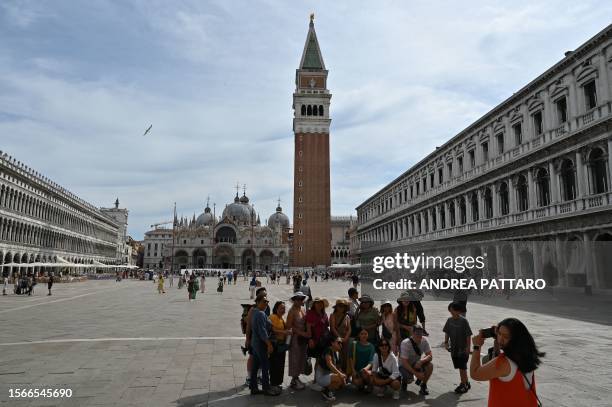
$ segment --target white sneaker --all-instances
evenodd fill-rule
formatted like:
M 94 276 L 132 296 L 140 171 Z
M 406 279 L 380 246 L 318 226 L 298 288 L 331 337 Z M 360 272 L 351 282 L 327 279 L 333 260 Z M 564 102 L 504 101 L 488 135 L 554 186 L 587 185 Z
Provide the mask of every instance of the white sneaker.
M 393 399 L 395 400 L 399 400 L 400 396 L 400 392 L 396 390 L 394 391 L 393 392 Z

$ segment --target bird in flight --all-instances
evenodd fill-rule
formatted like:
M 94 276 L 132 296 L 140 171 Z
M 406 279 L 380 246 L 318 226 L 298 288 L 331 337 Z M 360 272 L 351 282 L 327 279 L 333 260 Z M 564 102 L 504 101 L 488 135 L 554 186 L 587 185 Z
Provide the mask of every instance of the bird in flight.
M 152 128 L 152 123 L 145 131 L 143 135 L 143 136 L 147 135 Z

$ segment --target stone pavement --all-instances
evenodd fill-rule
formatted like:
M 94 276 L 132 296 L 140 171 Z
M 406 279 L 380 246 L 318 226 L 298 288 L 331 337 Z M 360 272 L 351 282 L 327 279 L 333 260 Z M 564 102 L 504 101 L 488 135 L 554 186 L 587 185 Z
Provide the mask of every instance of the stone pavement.
M 240 303 L 248 302 L 247 282 L 242 281 L 227 288 L 222 295 L 216 293 L 214 279 L 209 279 L 207 292 L 189 303 L 185 290 L 168 287 L 164 295 L 157 294 L 156 285 L 147 281 L 95 281 L 71 284 L 55 284 L 53 297 L 44 295 L 44 287 L 38 287 L 33 298 L 11 295 L 0 298 L 0 406 L 254 406 L 258 405 L 311 406 L 328 405 L 318 393 L 307 389 L 298 393 L 286 389 L 280 397 L 250 396 L 245 386 L 246 360 L 239 349 L 243 342 L 239 326 Z M 473 330 L 491 325 L 508 316 L 515 316 L 524 321 L 547 356 L 537 374 L 538 391 L 544 406 L 609 406 L 612 334 L 608 326 L 523 310 L 506 309 L 502 302 L 496 306 L 470 303 L 468 317 Z M 452 392 L 458 381 L 458 372 L 453 370 L 449 354 L 439 346 L 443 341 L 442 327 L 447 317 L 448 300 L 424 301 L 434 358 L 435 371 L 429 387 L 431 394 L 425 398 L 417 396 L 417 386 L 411 385 L 399 402 L 347 390 L 338 392 L 336 406 L 400 405 L 423 406 L 486 406 L 488 383 L 472 382 L 472 391 L 459 397 Z M 72 398 L 9 399 L 9 388 L 60 388 L 72 390 Z M 331 301 L 347 294 L 348 281 L 312 282 L 313 296 L 326 296 Z M 284 284 L 273 286 L 267 285 L 272 300 L 289 298 L 291 287 Z

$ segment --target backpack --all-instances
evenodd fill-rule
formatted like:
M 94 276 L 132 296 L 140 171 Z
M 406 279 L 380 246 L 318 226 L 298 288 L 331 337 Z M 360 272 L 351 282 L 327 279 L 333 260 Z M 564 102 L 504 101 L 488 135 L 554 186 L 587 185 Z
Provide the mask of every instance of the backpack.
M 247 323 L 247 319 L 250 309 L 255 305 L 253 304 L 241 304 L 242 308 L 243 306 L 243 311 L 240 319 L 240 323 L 241 329 L 243 334 L 246 334 Z

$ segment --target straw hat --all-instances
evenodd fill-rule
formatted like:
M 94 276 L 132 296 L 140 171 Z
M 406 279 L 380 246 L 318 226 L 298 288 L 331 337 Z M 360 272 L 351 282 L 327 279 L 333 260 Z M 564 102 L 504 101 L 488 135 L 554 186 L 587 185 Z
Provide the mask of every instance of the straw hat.
M 333 307 L 334 309 L 339 306 L 343 306 L 348 309 L 349 305 L 347 300 L 345 299 L 338 299 L 337 298 L 336 303 Z
M 315 297 L 312 302 L 312 306 L 311 309 L 314 307 L 315 303 L 319 302 L 323 302 L 325 308 L 329 307 L 329 302 L 327 299 L 319 297 Z

